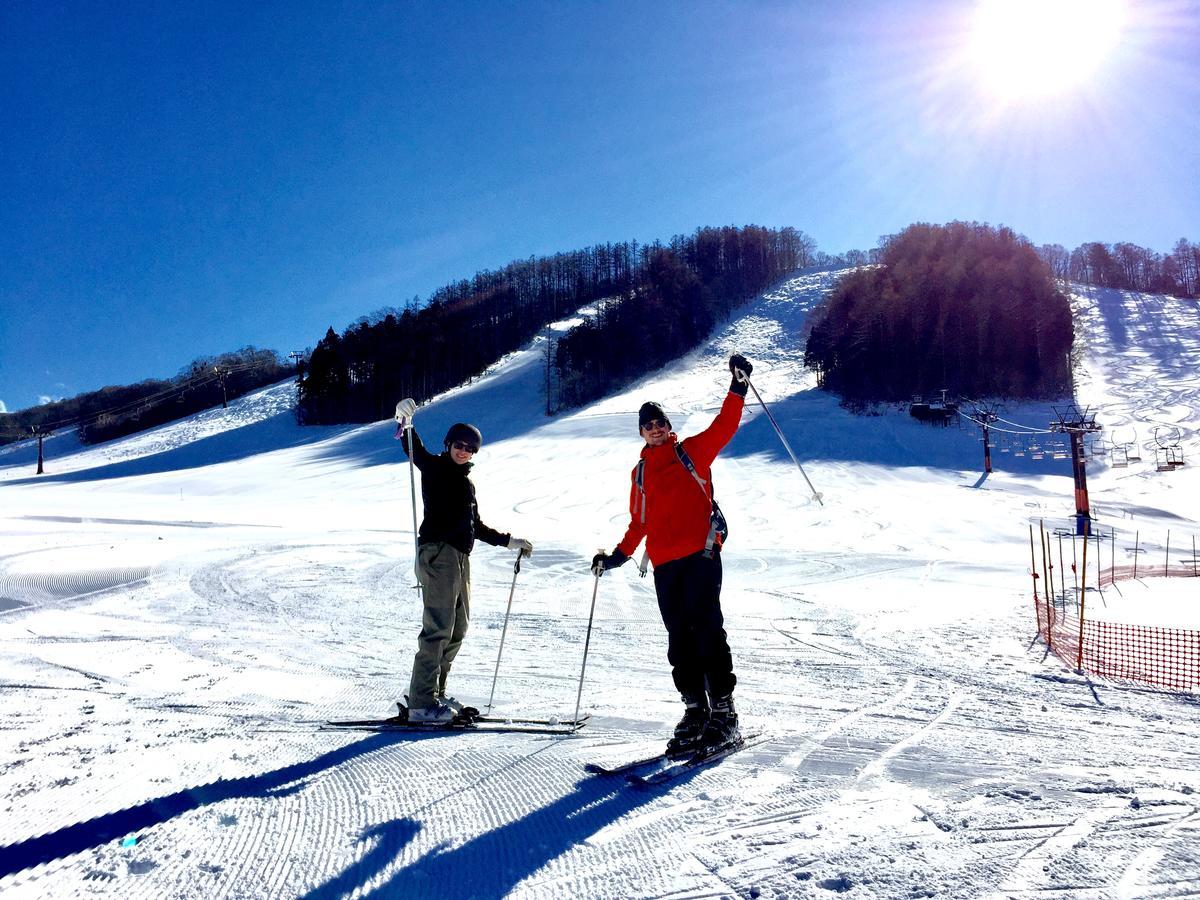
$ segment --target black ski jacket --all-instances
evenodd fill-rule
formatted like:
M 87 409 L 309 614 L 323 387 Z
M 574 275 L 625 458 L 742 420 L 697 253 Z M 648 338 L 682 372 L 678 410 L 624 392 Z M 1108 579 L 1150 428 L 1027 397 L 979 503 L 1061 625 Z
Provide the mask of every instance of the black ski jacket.
M 494 546 L 507 546 L 512 535 L 499 532 L 486 525 L 480 518 L 473 484 L 468 476 L 473 463 L 457 464 L 451 459 L 448 451 L 436 456 L 427 450 L 413 428 L 408 433 L 413 437 L 413 462 L 421 472 L 421 489 L 424 507 L 424 517 L 419 529 L 418 544 L 441 542 L 448 543 L 464 554 L 470 554 L 476 538 Z M 407 440 L 402 439 L 401 443 L 408 454 Z

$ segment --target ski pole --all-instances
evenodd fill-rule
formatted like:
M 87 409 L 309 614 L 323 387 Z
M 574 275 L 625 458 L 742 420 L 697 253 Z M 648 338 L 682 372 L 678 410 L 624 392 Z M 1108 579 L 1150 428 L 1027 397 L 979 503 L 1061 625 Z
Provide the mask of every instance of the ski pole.
M 584 653 L 574 718 L 575 727 L 578 727 L 579 715 L 584 677 L 589 649 L 594 617 L 594 613 L 600 578 L 600 573 L 596 573 L 592 600 L 586 636 Z M 606 552 L 601 548 L 600 553 Z
M 494 693 L 497 681 L 501 658 L 504 646 L 509 618 L 522 556 L 522 551 L 518 550 L 513 570 L 513 578 L 504 620 L 493 680 L 487 708 L 489 713 L 493 707 Z
M 766 414 L 770 422 L 791 458 L 796 465 L 812 492 L 813 497 L 823 507 L 822 495 L 815 488 L 789 444 L 776 420 L 746 373 L 738 368 L 734 373 L 738 379 L 745 382 L 753 393 Z
M 413 427 L 410 423 L 404 430 L 404 438 L 408 443 L 408 482 L 409 492 L 413 497 L 413 573 L 416 577 L 416 589 L 421 590 L 421 539 L 416 528 L 416 473 L 413 464 Z

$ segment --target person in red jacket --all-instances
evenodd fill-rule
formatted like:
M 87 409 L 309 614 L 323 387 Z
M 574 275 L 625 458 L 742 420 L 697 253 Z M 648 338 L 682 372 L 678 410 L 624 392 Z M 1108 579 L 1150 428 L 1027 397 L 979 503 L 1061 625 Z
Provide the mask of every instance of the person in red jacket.
M 611 554 L 599 553 L 593 558 L 592 569 L 597 576 L 628 561 L 645 537 L 647 557 L 654 566 L 654 581 L 661 615 L 668 634 L 668 655 L 674 682 L 687 708 L 666 748 L 670 756 L 683 756 L 699 750 L 718 748 L 741 740 L 732 696 L 736 681 L 720 603 L 722 572 L 720 552 L 725 530 L 723 517 L 714 501 L 711 480 L 711 464 L 739 427 L 747 385 L 752 366 L 741 354 L 734 354 L 728 363 L 734 378 L 718 415 L 707 429 L 680 442 L 661 406 L 649 401 L 639 409 L 639 432 L 645 443 L 631 477 L 630 523 L 623 537 Z

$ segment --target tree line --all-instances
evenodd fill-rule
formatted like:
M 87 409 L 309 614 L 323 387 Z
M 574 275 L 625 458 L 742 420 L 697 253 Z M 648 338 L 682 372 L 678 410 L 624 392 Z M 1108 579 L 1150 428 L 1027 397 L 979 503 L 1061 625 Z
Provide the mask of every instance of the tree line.
M 813 264 L 816 250 L 813 240 L 795 228 L 770 229 L 756 226 L 732 227 L 699 229 L 692 235 L 674 237 L 667 247 L 656 243 L 645 248 L 636 276 L 626 291 L 613 295 L 602 304 L 596 314 L 568 331 L 558 342 L 552 363 L 557 377 L 557 406 L 575 407 L 597 399 L 700 345 L 718 322 L 787 273 Z
M 1057 289 L 1052 271 L 1029 242 L 1009 229 L 956 221 L 944 226 L 916 224 L 882 241 L 878 266 L 857 269 L 841 278 L 814 317 L 805 352 L 805 364 L 817 372 L 819 385 L 853 401 L 898 401 L 946 387 L 959 396 L 1056 397 L 1069 390 L 1073 324 L 1068 298 Z
M 1111 245 L 1099 242 L 1084 243 L 1071 252 L 1059 244 L 1048 244 L 1038 248 L 1038 253 L 1057 279 L 1095 286 L 1154 293 L 1161 293 L 1184 298 L 1200 297 L 1200 245 L 1182 237 L 1174 246 L 1172 252 L 1164 254 L 1125 241 Z
M 417 299 L 403 310 L 386 309 L 356 322 L 340 334 L 330 328 L 313 351 L 299 389 L 299 418 L 306 425 L 374 421 L 390 416 L 397 398 L 409 396 L 420 402 L 479 375 L 501 357 L 527 344 L 544 326 L 601 299 L 606 309 L 618 305 L 612 300 L 641 294 L 648 274 L 664 253 L 686 253 L 696 273 L 724 290 L 739 279 L 755 279 L 762 264 L 760 243 L 748 240 L 745 250 L 720 236 L 742 232 L 738 229 L 700 229 L 693 238 L 674 238 L 670 248 L 636 242 L 608 243 L 570 252 L 509 263 L 502 270 L 486 270 L 437 290 L 423 306 Z M 791 259 L 810 258 L 815 245 L 793 229 L 784 229 L 789 238 L 775 238 L 791 247 Z M 565 379 L 558 379 L 573 390 L 573 373 Z M 563 341 L 572 346 L 576 341 L 569 331 Z M 550 400 L 547 411 L 559 404 Z
M 9 414 L 0 415 L 0 444 L 26 439 L 37 433 L 45 434 L 71 427 L 77 428 L 82 444 L 93 444 L 128 435 L 197 413 L 288 377 L 292 370 L 273 351 L 247 347 L 237 351 L 196 359 L 172 379 L 153 379 L 130 385 L 112 386 Z

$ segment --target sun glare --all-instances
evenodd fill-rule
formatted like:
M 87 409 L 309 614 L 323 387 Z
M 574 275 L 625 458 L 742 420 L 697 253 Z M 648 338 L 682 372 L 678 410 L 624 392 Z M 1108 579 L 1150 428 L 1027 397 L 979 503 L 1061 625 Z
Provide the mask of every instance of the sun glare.
M 968 51 L 986 88 L 997 98 L 1008 101 L 1062 94 L 1086 83 L 1119 40 L 1125 12 L 1120 0 L 982 0 L 978 8 Z

